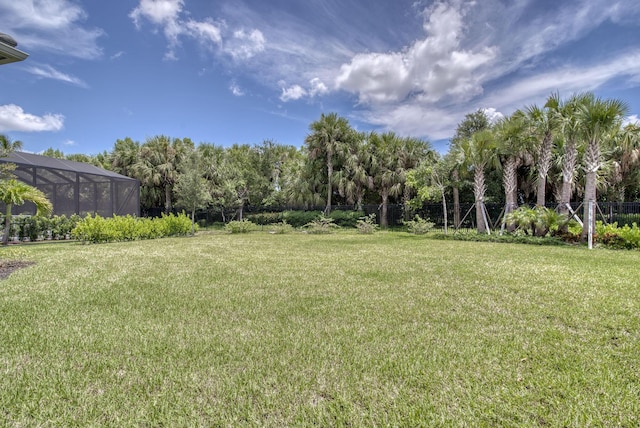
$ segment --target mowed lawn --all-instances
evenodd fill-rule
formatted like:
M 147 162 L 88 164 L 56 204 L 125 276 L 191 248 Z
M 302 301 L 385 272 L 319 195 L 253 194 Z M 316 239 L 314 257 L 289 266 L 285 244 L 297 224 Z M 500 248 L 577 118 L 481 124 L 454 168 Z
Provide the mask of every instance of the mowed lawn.
M 275 426 L 640 426 L 640 253 L 577 248 L 441 241 L 400 233 L 311 235 L 299 234 L 275 235 L 259 232 L 246 235 L 204 233 L 196 237 L 100 245 L 52 244 L 21 246 L 28 259 L 38 262 L 0 282 L 0 426 Z

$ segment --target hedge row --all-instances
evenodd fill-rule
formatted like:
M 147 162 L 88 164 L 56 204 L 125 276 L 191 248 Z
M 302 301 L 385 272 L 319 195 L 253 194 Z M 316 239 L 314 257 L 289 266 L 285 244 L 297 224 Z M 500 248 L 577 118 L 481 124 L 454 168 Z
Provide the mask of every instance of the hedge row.
M 320 218 L 323 212 L 319 211 L 284 211 L 282 212 L 269 212 L 247 215 L 246 219 L 257 225 L 269 225 L 283 222 L 284 221 L 295 228 L 300 228 Z M 364 217 L 365 213 L 361 211 L 348 211 L 336 210 L 331 212 L 328 217 L 333 219 L 335 224 L 341 227 L 350 228 L 356 227 L 359 219 Z
M 191 219 L 186 215 L 182 213 L 178 215 L 163 215 L 159 218 L 139 218 L 131 216 L 116 216 L 109 218 L 104 218 L 98 215 L 94 216 L 89 215 L 80 221 L 71 232 L 72 237 L 83 242 L 100 243 L 153 239 L 171 236 L 183 236 L 191 233 Z

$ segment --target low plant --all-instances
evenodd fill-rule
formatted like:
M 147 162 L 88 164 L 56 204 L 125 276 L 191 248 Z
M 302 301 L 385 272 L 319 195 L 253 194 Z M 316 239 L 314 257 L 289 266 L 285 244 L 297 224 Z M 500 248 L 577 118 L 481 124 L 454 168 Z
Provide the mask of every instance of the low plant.
M 281 212 L 265 212 L 263 213 L 250 214 L 246 216 L 246 219 L 249 220 L 257 225 L 269 225 L 278 223 L 282 221 L 283 217 Z
M 372 213 L 367 216 L 362 217 L 357 221 L 356 228 L 360 234 L 372 234 L 376 232 L 379 226 L 376 221 L 376 214 Z
M 303 227 L 307 224 L 313 221 L 321 216 L 323 214 L 319 211 L 284 211 L 282 214 L 282 219 L 295 228 Z
M 608 248 L 617 249 L 640 249 L 640 229 L 636 222 L 631 225 L 625 225 L 619 228 L 617 223 L 605 225 L 601 222 L 597 222 L 596 227 L 596 233 L 595 238 L 598 243 Z
M 568 222 L 566 215 L 556 212 L 555 210 L 544 207 L 539 207 L 531 208 L 526 206 L 522 206 L 506 215 L 505 220 L 506 224 L 511 225 L 516 227 L 516 231 L 521 231 L 526 235 L 535 235 L 536 233 L 540 236 L 556 236 L 563 225 Z
M 294 228 L 289 224 L 286 221 L 282 221 L 282 222 L 271 224 L 270 229 L 270 233 L 275 234 L 285 234 L 293 232 Z
M 334 219 L 323 215 L 314 220 L 304 225 L 307 233 L 312 234 L 327 234 L 332 233 L 334 229 L 339 228 L 339 226 L 334 223 Z
M 364 216 L 364 212 L 360 211 L 354 211 L 334 210 L 327 216 L 334 220 L 335 224 L 341 227 L 346 228 L 353 228 L 357 226 L 359 220 Z
M 417 215 L 416 215 L 413 220 L 407 221 L 403 221 L 403 224 L 407 226 L 408 232 L 414 234 L 418 235 L 422 235 L 427 233 L 432 230 L 435 224 L 428 219 L 424 219 Z
M 230 233 L 234 234 L 243 233 L 248 233 L 257 229 L 257 225 L 249 220 L 246 219 L 242 220 L 237 220 L 231 221 L 225 225 L 225 230 Z

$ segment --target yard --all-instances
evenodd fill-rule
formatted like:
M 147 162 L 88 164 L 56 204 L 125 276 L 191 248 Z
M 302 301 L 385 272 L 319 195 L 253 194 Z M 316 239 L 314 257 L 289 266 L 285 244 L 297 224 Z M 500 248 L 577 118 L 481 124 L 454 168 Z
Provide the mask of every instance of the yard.
M 361 236 L 349 231 L 330 235 L 272 235 L 261 232 L 239 235 L 205 232 L 196 237 L 95 245 L 70 243 L 21 246 L 24 261 L 36 261 L 0 282 L 0 426 L 583 426 L 640 426 L 640 252 L 435 240 L 393 231 Z

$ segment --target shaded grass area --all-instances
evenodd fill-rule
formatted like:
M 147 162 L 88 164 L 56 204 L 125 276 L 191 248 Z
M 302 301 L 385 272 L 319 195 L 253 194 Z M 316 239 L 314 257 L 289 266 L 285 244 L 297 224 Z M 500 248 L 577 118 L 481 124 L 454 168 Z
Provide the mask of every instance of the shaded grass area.
M 17 426 L 499 426 L 635 426 L 640 425 L 640 283 L 637 279 L 638 254 L 575 248 L 431 240 L 402 233 L 312 235 L 232 235 L 209 233 L 197 237 L 98 245 L 59 244 L 26 247 L 27 258 L 38 263 L 14 273 L 0 284 L 0 425 Z

